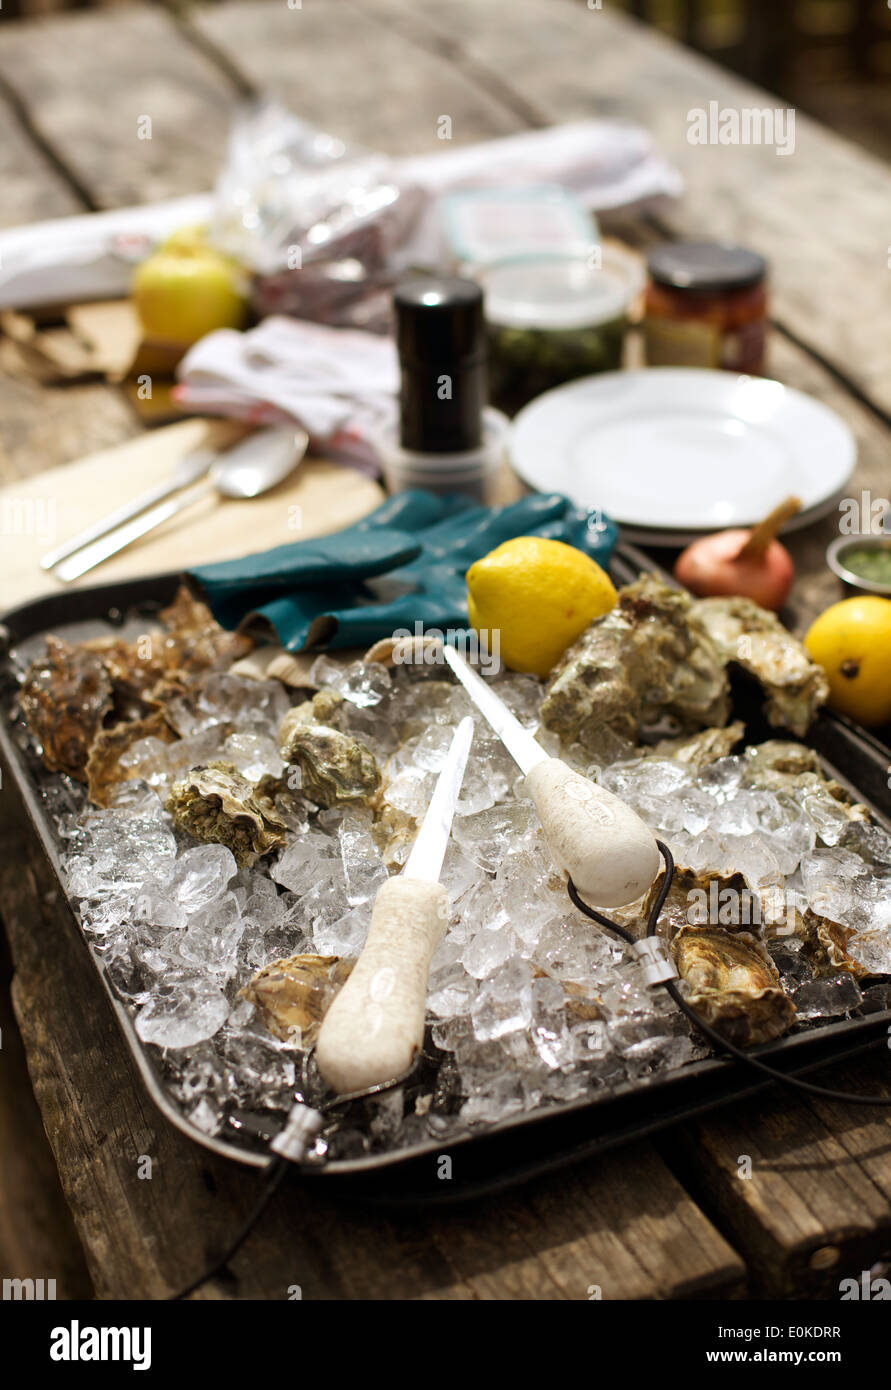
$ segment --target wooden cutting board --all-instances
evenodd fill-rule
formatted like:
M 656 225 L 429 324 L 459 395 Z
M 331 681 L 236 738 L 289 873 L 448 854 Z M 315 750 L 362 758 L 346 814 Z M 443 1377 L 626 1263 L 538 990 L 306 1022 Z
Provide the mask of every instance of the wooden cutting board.
M 0 489 L 0 612 L 66 587 L 39 567 L 40 556 L 145 490 L 168 479 L 179 459 L 196 448 L 224 448 L 247 432 L 244 426 L 235 422 L 194 418 L 143 434 L 133 440 Z M 73 583 L 78 587 L 187 568 L 196 564 L 234 558 L 278 545 L 331 532 L 354 523 L 384 500 L 380 486 L 356 470 L 318 459 L 305 459 L 290 478 L 262 497 L 246 501 L 211 496 L 195 504 Z

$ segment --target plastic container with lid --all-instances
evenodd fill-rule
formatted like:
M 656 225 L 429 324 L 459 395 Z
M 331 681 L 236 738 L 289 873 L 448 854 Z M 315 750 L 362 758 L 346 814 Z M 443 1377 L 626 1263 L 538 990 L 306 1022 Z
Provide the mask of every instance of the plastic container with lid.
M 718 243 L 678 242 L 656 247 L 647 258 L 649 277 L 644 324 L 646 360 L 649 365 L 707 367 L 758 375 L 764 373 L 767 329 L 766 261 L 758 254 L 738 246 Z
M 500 471 L 506 459 L 509 422 L 501 412 L 488 406 L 481 415 L 481 437 L 478 446 L 457 451 L 432 453 L 408 447 L 401 442 L 396 426 L 378 436 L 384 481 L 389 492 L 396 493 L 409 489 L 422 488 L 440 495 L 462 493 L 482 502 L 490 501 Z
M 637 257 L 618 248 L 602 247 L 594 257 L 535 256 L 509 259 L 484 268 L 477 274 L 485 295 L 485 313 L 488 326 L 490 397 L 494 405 L 512 413 L 542 392 L 573 379 L 620 367 L 629 308 L 643 286 L 644 277 Z
M 444 196 L 440 205 L 448 252 L 455 264 L 473 273 L 479 266 L 493 264 L 512 257 L 541 255 L 584 256 L 600 241 L 597 219 L 570 190 L 556 185 L 527 185 L 512 187 L 467 190 Z

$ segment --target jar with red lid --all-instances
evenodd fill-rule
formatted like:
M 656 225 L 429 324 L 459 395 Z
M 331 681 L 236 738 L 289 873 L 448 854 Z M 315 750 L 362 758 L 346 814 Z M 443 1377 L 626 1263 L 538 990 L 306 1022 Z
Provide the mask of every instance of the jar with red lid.
M 649 253 L 644 325 L 646 359 L 649 365 L 708 367 L 756 375 L 764 373 L 767 325 L 766 261 L 758 254 L 741 247 L 716 243 L 680 242 L 663 244 Z

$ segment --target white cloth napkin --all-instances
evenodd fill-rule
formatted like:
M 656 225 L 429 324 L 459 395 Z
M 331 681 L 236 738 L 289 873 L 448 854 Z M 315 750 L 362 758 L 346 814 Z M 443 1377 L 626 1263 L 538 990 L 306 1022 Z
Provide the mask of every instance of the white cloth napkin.
M 400 370 L 393 340 L 359 330 L 335 328 L 305 321 L 273 316 L 246 333 L 220 329 L 199 341 L 180 362 L 175 397 L 187 409 L 202 413 L 227 415 L 257 423 L 300 423 L 310 436 L 313 445 L 334 457 L 373 474 L 379 470 L 379 452 L 375 438 L 395 422 Z

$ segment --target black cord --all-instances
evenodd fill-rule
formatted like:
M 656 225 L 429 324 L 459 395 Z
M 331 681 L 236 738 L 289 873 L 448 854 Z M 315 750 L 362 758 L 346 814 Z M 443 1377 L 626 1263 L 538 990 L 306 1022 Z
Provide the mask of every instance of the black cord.
M 716 1047 L 731 1054 L 734 1058 L 774 1080 L 800 1091 L 842 1103 L 891 1106 L 891 1096 L 861 1095 L 839 1091 L 804 1081 L 774 1068 L 732 1043 L 703 1019 L 683 996 L 674 980 L 662 981 L 670 996 L 681 1010 Z M 664 842 L 656 841 L 665 862 L 665 879 L 658 895 L 648 915 L 646 936 L 657 935 L 658 919 L 672 883 L 674 872 L 674 862 L 670 851 Z M 628 930 L 583 902 L 571 878 L 568 883 L 569 896 L 576 907 L 594 921 L 612 931 L 627 943 L 632 945 L 637 938 Z
M 292 1164 L 292 1160 L 282 1155 L 278 1155 L 266 1166 L 267 1182 L 247 1220 L 225 1251 L 190 1284 L 178 1292 L 168 1296 L 168 1301 L 179 1301 L 188 1297 L 204 1284 L 223 1271 L 251 1234 L 281 1183 L 287 1170 Z M 415 1071 L 418 1061 L 416 1057 L 406 1071 L 398 1076 L 353 1092 L 336 1094 L 314 1106 L 321 1114 L 330 1115 L 361 1099 L 369 1099 L 402 1085 Z M 301 1090 L 294 1095 L 297 1103 L 305 1103 L 305 1094 L 308 1089 L 308 1075 L 314 1047 L 303 1056 Z
M 269 1165 L 266 1185 L 247 1219 L 238 1233 L 230 1243 L 226 1250 L 191 1283 L 176 1293 L 168 1296 L 168 1301 L 179 1301 L 187 1298 L 204 1284 L 223 1271 L 251 1234 L 259 1221 L 270 1201 L 278 1189 L 290 1164 L 284 1157 L 276 1157 Z

